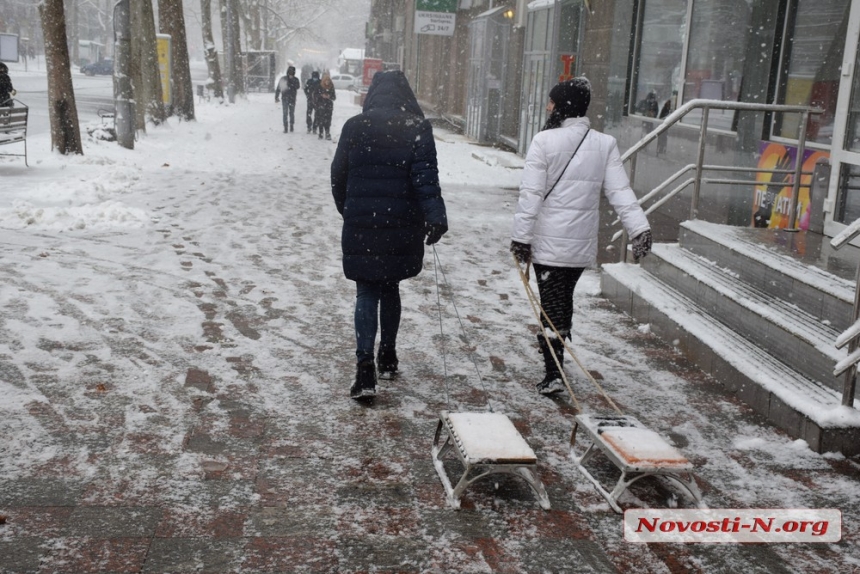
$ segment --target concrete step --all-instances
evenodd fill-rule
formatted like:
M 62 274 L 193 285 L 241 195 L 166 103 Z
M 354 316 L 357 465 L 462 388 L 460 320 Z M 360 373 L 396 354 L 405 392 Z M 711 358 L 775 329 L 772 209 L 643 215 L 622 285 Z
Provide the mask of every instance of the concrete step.
M 667 341 L 673 341 L 678 349 L 701 368 L 716 378 L 730 392 L 749 405 L 773 424 L 797 438 L 802 438 L 817 452 L 837 451 L 849 456 L 860 453 L 860 411 L 855 410 L 860 404 L 855 401 L 854 409 L 841 406 L 841 394 L 799 373 L 718 321 L 694 301 L 637 265 L 625 264 L 604 265 L 601 280 L 603 295 L 639 322 L 649 324 L 655 335 Z
M 776 245 L 765 242 L 754 231 L 767 231 L 713 224 L 702 221 L 688 221 L 681 224 L 680 244 L 683 248 L 714 262 L 717 267 L 722 267 L 736 274 L 740 280 L 794 305 L 815 317 L 830 322 L 835 329 L 841 332 L 851 324 L 854 294 L 854 280 L 839 277 L 800 258 L 787 255 Z M 783 234 L 785 242 L 800 241 L 805 237 L 776 231 Z
M 675 244 L 654 244 L 653 257 L 646 257 L 642 263 L 644 269 L 695 302 L 711 316 L 742 336 L 773 355 L 779 357 L 792 368 L 838 392 L 842 391 L 842 378 L 833 377 L 834 366 L 847 355 L 845 349 L 837 350 L 834 343 L 839 334 L 833 326 L 786 301 L 739 279 L 737 274 Z

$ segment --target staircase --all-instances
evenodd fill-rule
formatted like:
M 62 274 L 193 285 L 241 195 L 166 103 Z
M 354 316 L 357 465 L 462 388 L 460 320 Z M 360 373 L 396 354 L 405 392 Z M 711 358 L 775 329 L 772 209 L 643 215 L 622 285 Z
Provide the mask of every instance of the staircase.
M 653 252 L 638 265 L 622 263 L 603 265 L 602 294 L 640 323 L 649 323 L 654 334 L 669 342 L 741 400 L 793 437 L 803 439 L 817 452 L 840 452 L 848 456 L 860 453 L 860 411 L 841 405 L 843 378 L 833 376 L 834 365 L 846 356 L 846 350 L 837 350 L 833 341 L 851 322 L 854 293 L 853 273 L 860 258 L 860 250 L 846 247 L 838 256 L 829 252 L 822 236 L 802 232 L 732 227 L 695 220 L 682 223 L 678 244 L 655 244 Z

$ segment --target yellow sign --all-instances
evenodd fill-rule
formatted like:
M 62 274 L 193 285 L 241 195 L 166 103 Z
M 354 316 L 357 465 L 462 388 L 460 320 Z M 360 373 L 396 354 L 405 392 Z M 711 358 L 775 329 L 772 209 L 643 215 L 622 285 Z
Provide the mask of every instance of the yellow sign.
M 172 75 L 172 70 L 171 51 L 172 47 L 170 35 L 162 34 L 157 34 L 156 38 L 158 61 L 161 79 L 163 104 L 168 105 L 172 105 L 172 87 L 171 83 Z

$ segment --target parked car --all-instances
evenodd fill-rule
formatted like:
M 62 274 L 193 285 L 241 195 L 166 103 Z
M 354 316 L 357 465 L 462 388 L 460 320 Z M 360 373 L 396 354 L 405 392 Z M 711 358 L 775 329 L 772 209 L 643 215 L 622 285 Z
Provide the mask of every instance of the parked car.
M 330 76 L 335 88 L 336 89 L 345 89 L 355 91 L 359 90 L 356 83 L 359 78 L 348 74 L 338 74 Z
M 114 61 L 111 59 L 104 59 L 99 61 L 81 66 L 80 71 L 88 76 L 99 75 L 112 75 L 114 70 Z

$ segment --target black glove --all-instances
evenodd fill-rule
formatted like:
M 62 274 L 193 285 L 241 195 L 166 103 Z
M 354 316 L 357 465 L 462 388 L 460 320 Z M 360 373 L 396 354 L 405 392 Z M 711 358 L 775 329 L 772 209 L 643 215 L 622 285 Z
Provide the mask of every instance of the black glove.
M 518 262 L 527 266 L 528 266 L 531 261 L 531 245 L 515 241 L 511 241 L 510 250 Z
M 638 262 L 640 258 L 644 257 L 651 252 L 652 244 L 652 235 L 650 230 L 646 230 L 632 239 L 632 248 L 634 260 Z
M 426 245 L 432 245 L 438 242 L 445 233 L 447 232 L 448 228 L 446 224 L 436 223 L 425 223 Z

